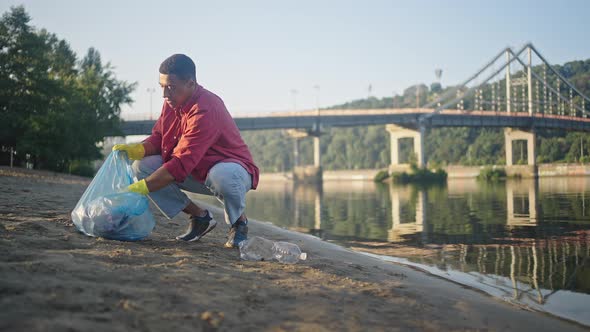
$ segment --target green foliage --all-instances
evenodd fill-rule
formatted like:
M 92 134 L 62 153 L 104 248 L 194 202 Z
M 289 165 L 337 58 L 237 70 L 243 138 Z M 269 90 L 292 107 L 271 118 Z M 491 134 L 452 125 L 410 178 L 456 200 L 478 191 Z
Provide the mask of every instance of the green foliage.
M 389 172 L 386 170 L 381 170 L 376 174 L 374 178 L 374 182 L 382 182 L 390 177 Z
M 71 174 L 83 176 L 88 177 L 94 177 L 95 173 L 94 168 L 90 162 L 86 160 L 74 160 L 70 162 L 69 167 L 69 173 Z
M 90 161 L 101 157 L 97 143 L 101 142 L 106 133 L 118 129 L 121 106 L 132 102 L 130 95 L 136 85 L 117 80 L 110 64 L 103 64 L 99 52 L 91 47 L 80 62 L 66 41 L 43 29 L 37 30 L 29 24 L 30 18 L 23 6 L 11 8 L 0 20 L 0 121 L 0 145 L 6 149 L 12 147 L 17 151 L 16 163 L 32 162 L 35 168 L 43 168 L 58 171 L 68 171 L 73 161 Z
M 420 184 L 439 184 L 446 183 L 447 177 L 446 171 L 439 169 L 432 171 L 426 168 L 419 168 L 414 165 L 411 165 L 411 172 L 395 172 L 390 175 L 394 183 L 403 184 L 415 183 Z
M 486 167 L 480 171 L 480 173 L 477 178 L 479 180 L 490 182 L 497 182 L 501 180 L 505 180 L 506 178 L 506 174 L 505 169 L 501 168 Z
M 430 88 L 431 92 L 436 93 L 440 93 L 442 90 L 442 85 L 440 83 L 436 82 L 430 85 Z
M 538 152 L 537 161 L 541 163 L 552 162 L 558 162 L 575 163 L 577 162 L 584 163 L 587 158 L 590 154 L 590 135 L 587 133 L 569 132 L 554 130 L 539 131 L 538 139 L 540 142 Z
M 463 142 L 463 146 L 468 145 L 467 152 L 467 160 L 465 157 L 460 159 L 460 163 L 467 165 L 483 165 L 502 164 L 505 160 L 504 138 L 503 129 L 495 128 L 475 128 L 474 132 L 478 134 L 473 136 L 473 143 L 469 144 L 470 141 Z

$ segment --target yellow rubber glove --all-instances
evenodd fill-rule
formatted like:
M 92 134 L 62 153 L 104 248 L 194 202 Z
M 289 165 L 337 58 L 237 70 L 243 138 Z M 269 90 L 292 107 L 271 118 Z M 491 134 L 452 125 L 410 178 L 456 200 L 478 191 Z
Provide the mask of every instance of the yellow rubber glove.
M 129 159 L 134 160 L 138 160 L 142 159 L 145 155 L 145 149 L 142 143 L 134 143 L 132 144 L 117 144 L 113 146 L 112 150 L 115 151 L 115 150 L 124 151 L 127 153 Z
M 130 185 L 127 188 L 128 191 L 137 193 L 143 195 L 147 195 L 149 194 L 149 190 L 146 183 L 145 179 L 143 179 Z

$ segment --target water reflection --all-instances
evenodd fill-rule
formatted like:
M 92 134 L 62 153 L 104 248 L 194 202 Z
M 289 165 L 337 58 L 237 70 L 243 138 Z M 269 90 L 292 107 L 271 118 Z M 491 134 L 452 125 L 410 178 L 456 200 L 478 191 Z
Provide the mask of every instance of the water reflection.
M 420 234 L 422 243 L 426 243 L 428 238 L 428 232 L 425 228 L 426 218 L 426 191 L 422 190 L 415 192 L 409 187 L 398 187 L 390 186 L 392 224 L 391 228 L 388 232 L 388 241 L 393 242 L 403 241 L 408 235 Z M 415 205 L 413 213 L 410 212 L 402 213 L 402 206 L 409 201 L 410 206 Z
M 507 219 L 507 225 L 536 225 L 537 221 L 538 203 L 538 195 L 539 189 L 538 182 L 533 180 L 528 180 L 524 186 L 521 181 L 508 181 L 506 184 Z
M 590 194 L 590 178 L 546 178 L 538 180 L 511 181 L 499 184 L 482 184 L 472 180 L 450 180 L 447 186 L 422 189 L 410 186 L 380 185 L 368 182 L 327 182 L 319 186 L 294 185 L 290 183 L 262 183 L 259 189 L 248 197 L 248 215 L 297 231 L 307 233 L 391 260 L 417 266 L 430 272 L 483 290 L 491 294 L 519 304 L 545 311 L 590 325 L 590 250 Z

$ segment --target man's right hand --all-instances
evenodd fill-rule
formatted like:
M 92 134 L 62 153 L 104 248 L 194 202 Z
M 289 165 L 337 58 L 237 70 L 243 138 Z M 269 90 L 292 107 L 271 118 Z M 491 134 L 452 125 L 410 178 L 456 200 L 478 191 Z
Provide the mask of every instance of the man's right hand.
M 138 160 L 142 159 L 145 155 L 145 149 L 143 145 L 143 143 L 134 143 L 132 144 L 117 144 L 113 146 L 112 150 L 114 151 L 118 150 L 119 151 L 125 151 L 127 154 L 129 159 L 134 160 Z

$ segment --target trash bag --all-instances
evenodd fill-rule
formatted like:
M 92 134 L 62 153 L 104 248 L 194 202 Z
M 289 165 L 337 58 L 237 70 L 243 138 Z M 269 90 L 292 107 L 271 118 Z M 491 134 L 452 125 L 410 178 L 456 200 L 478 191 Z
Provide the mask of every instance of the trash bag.
M 140 240 L 148 236 L 155 226 L 155 221 L 149 209 L 149 202 L 146 196 L 126 191 L 127 186 L 134 182 L 134 174 L 126 154 L 121 151 L 113 151 L 109 155 L 71 213 L 72 221 L 79 230 L 86 235 L 124 241 L 133 241 Z

